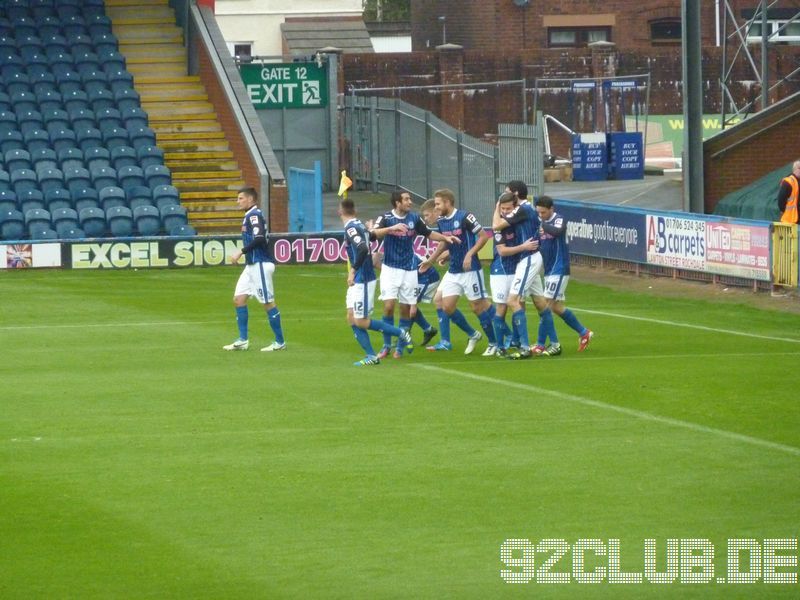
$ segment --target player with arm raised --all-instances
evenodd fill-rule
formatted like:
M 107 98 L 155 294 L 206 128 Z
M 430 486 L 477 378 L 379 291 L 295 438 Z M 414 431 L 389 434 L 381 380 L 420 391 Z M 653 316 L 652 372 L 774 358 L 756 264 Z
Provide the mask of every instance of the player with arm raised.
M 223 346 L 224 350 L 233 351 L 249 349 L 248 328 L 248 312 L 247 301 L 252 295 L 264 306 L 269 324 L 275 336 L 275 341 L 260 350 L 267 352 L 284 350 L 286 346 L 281 325 L 280 313 L 274 301 L 274 289 L 272 277 L 276 266 L 268 249 L 265 219 L 262 212 L 257 205 L 257 191 L 250 186 L 240 190 L 237 196 L 237 203 L 240 209 L 245 211 L 242 227 L 243 248 L 234 252 L 229 258 L 234 265 L 244 254 L 245 258 L 245 267 L 238 280 L 234 294 L 234 301 L 239 337 L 230 344 Z
M 399 328 L 408 332 L 416 312 L 418 279 L 417 265 L 415 264 L 414 241 L 418 234 L 440 242 L 453 242 L 454 238 L 431 230 L 418 213 L 412 211 L 413 203 L 410 193 L 397 191 L 391 195 L 392 210 L 378 217 L 374 222 L 371 232 L 376 238 L 384 240 L 383 249 L 383 259 L 380 277 L 380 298 L 384 303 L 383 316 L 382 320 L 389 325 L 394 326 L 394 315 L 396 302 L 400 304 Z M 391 347 L 391 336 L 384 332 L 384 346 L 378 354 L 378 358 L 386 358 Z M 394 358 L 399 358 L 403 355 L 398 345 L 394 353 Z
M 421 264 L 420 271 L 424 271 L 432 266 L 440 255 L 447 249 L 450 253 L 450 265 L 438 288 L 442 295 L 442 309 L 449 318 L 453 320 L 459 296 L 466 296 L 473 311 L 477 316 L 490 344 L 496 346 L 496 342 L 493 327 L 494 307 L 488 299 L 482 268 L 477 254 L 490 238 L 472 213 L 455 207 L 455 195 L 450 189 L 442 189 L 435 192 L 434 197 L 435 208 L 439 216 L 438 223 L 440 233 L 446 236 L 453 236 L 458 239 L 457 243 L 440 243 L 432 255 Z M 471 354 L 479 340 L 483 337 L 477 330 L 469 339 L 465 354 Z M 441 331 L 442 342 L 449 341 L 449 333 L 443 324 Z
M 582 325 L 573 312 L 565 306 L 565 291 L 570 277 L 570 264 L 569 253 L 566 237 L 567 220 L 555 211 L 553 200 L 548 196 L 544 195 L 536 200 L 536 209 L 541 221 L 540 246 L 544 265 L 544 295 L 548 303 L 548 307 L 579 335 L 578 352 L 586 349 L 594 334 L 591 330 Z M 549 355 L 556 355 L 561 353 L 560 345 L 556 342 L 544 351 Z M 542 338 L 544 332 L 540 331 L 539 337 Z
M 380 360 L 374 351 L 367 330 L 381 331 L 399 338 L 398 346 L 400 353 L 411 340 L 409 333 L 391 325 L 370 318 L 374 308 L 374 295 L 376 279 L 369 243 L 369 233 L 361 221 L 357 219 L 354 203 L 350 200 L 341 200 L 338 212 L 344 227 L 348 258 L 350 265 L 348 273 L 348 289 L 346 297 L 347 319 L 359 344 L 366 353 L 365 358 L 354 363 L 355 366 L 370 366 L 379 364 Z

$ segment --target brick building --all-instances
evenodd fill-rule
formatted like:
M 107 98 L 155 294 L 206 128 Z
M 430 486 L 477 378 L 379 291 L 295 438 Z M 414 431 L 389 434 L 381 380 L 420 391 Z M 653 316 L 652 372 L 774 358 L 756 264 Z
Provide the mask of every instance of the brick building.
M 466 50 L 499 51 L 506 49 L 531 50 L 549 48 L 579 48 L 596 41 L 611 41 L 622 51 L 681 44 L 681 0 L 548 0 L 464 0 L 457 2 L 446 0 L 411 0 L 412 48 L 420 51 L 432 48 L 445 42 L 462 45 Z M 704 47 L 716 45 L 722 29 L 724 2 L 703 1 L 701 9 L 702 42 Z M 770 26 L 776 30 L 789 14 L 797 14 L 797 3 L 789 0 L 770 2 L 769 16 Z M 738 20 L 752 15 L 761 0 L 731 0 L 730 5 Z M 782 42 L 794 43 L 800 42 L 800 22 L 779 33 Z M 750 35 L 756 37 L 761 33 L 753 29 Z

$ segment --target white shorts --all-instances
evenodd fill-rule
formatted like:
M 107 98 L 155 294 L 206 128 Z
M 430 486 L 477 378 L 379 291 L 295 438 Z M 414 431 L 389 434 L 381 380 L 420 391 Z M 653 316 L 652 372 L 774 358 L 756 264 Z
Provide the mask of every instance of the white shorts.
M 565 292 L 569 279 L 569 275 L 548 275 L 544 277 L 544 297 L 548 299 L 553 299 L 557 301 L 565 301 Z
M 426 284 L 418 285 L 415 290 L 416 294 L 417 303 L 424 303 L 428 304 L 432 303 L 440 282 L 439 280 Z
M 373 313 L 374 307 L 374 296 L 376 284 L 375 280 L 365 283 L 356 283 L 352 286 L 348 286 L 346 297 L 346 305 L 347 309 L 352 309 L 354 318 L 367 318 Z
M 406 270 L 393 267 L 384 264 L 381 269 L 380 278 L 380 300 L 387 300 L 393 299 L 407 305 L 416 304 L 417 270 Z
M 274 302 L 273 274 L 275 269 L 275 264 L 270 262 L 258 262 L 254 264 L 246 264 L 236 284 L 234 296 L 241 296 L 245 295 L 257 298 L 260 303 L 265 304 Z
M 490 277 L 490 286 L 492 295 L 492 299 L 495 304 L 507 304 L 509 293 L 514 279 L 514 275 L 492 274 Z
M 441 280 L 440 287 L 442 297 L 461 296 L 465 296 L 468 300 L 473 301 L 488 297 L 484 280 L 483 270 L 455 274 L 448 271 Z
M 543 273 L 543 262 L 541 254 L 537 252 L 519 261 L 517 266 L 511 288 L 510 293 L 523 299 L 529 296 L 543 296 L 543 289 L 541 277 Z

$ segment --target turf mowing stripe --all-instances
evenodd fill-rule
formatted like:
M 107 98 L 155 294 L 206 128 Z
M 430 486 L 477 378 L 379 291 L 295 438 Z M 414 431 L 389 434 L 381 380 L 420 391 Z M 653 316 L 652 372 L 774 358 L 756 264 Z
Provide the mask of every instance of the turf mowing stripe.
M 579 396 L 546 389 L 527 384 L 514 382 L 431 365 L 419 364 L 411 365 L 417 368 L 464 377 L 477 381 L 497 386 L 505 386 L 550 397 L 556 399 L 601 409 L 609 410 L 639 419 L 686 429 L 692 431 L 711 434 L 720 437 L 793 455 L 800 456 L 800 448 L 724 430 L 705 426 L 694 423 L 606 403 Z
M 671 321 L 623 314 L 572 307 L 572 310 L 586 313 L 625 319 L 693 329 L 717 333 L 721 333 L 753 338 L 794 343 L 800 343 L 800 339 L 788 338 L 774 336 L 770 336 L 739 331 Z

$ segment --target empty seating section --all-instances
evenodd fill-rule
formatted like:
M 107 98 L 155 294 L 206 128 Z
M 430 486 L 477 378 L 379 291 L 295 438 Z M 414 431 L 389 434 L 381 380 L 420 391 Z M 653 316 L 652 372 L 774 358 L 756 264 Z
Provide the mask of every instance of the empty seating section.
M 37 239 L 77 239 L 85 237 L 148 235 L 194 235 L 164 159 L 136 90 L 101 0 L 7 0 L 0 3 L 0 240 Z

